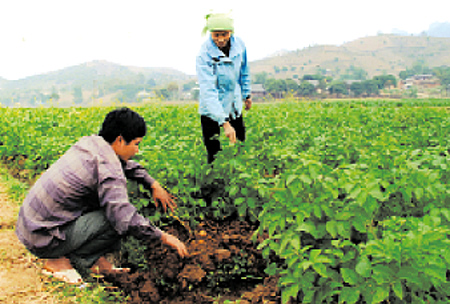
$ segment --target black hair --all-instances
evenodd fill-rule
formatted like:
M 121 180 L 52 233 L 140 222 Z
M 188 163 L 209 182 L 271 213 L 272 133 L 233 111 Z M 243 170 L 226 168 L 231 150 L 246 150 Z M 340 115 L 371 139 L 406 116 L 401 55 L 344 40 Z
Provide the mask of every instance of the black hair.
M 139 137 L 144 137 L 146 133 L 146 124 L 142 116 L 130 109 L 125 107 L 111 111 L 107 114 L 105 118 L 100 131 L 99 136 L 103 137 L 108 143 L 112 144 L 118 136 L 122 136 L 127 143 Z

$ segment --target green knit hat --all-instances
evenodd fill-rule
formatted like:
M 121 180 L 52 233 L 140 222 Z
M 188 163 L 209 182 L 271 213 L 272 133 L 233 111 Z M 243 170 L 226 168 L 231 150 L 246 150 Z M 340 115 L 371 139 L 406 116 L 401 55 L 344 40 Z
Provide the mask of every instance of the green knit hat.
M 202 34 L 204 35 L 209 31 L 234 31 L 234 22 L 232 18 L 231 18 L 229 14 L 214 14 L 212 13 L 205 16 L 206 21 L 206 25 L 203 30 Z

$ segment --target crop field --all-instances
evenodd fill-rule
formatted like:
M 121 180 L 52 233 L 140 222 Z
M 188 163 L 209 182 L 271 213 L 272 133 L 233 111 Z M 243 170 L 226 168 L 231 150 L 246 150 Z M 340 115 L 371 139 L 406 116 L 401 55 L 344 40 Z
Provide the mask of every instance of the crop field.
M 138 186 L 130 184 L 130 200 L 156 224 L 177 235 L 187 244 L 191 256 L 185 261 L 178 260 L 176 254 L 158 244 L 146 244 L 130 238 L 122 244 L 122 262 L 134 270 L 129 277 L 112 279 L 128 296 L 130 303 L 408 303 L 444 303 L 450 300 L 450 209 L 450 100 L 366 100 L 299 102 L 256 104 L 245 116 L 247 139 L 245 143 L 230 144 L 221 135 L 222 149 L 212 167 L 206 163 L 206 152 L 202 142 L 197 106 L 193 104 L 166 105 L 160 104 L 132 107 L 147 120 L 148 130 L 136 159 L 147 168 L 151 175 L 175 195 L 179 206 L 173 214 L 163 214 L 152 205 L 150 195 Z M 105 115 L 113 108 L 0 108 L 0 157 L 14 176 L 30 183 L 82 136 L 97 133 Z M 210 204 L 203 199 L 206 195 L 213 198 Z

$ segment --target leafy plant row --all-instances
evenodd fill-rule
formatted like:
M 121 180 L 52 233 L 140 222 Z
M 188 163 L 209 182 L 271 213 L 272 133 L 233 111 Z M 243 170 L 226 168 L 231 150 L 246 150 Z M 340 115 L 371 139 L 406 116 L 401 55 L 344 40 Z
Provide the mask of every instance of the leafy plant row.
M 167 106 L 151 106 L 136 108 L 148 121 L 149 131 L 142 145 L 139 161 L 147 167 L 153 176 L 170 189 L 179 199 L 180 206 L 175 216 L 194 225 L 205 216 L 224 217 L 235 213 L 247 220 L 259 223 L 259 232 L 265 239 L 259 246 L 268 261 L 267 274 L 280 275 L 283 303 L 292 299 L 304 303 L 437 303 L 449 301 L 450 287 L 447 279 L 450 257 L 447 253 L 450 215 L 449 168 L 450 148 L 448 100 L 406 100 L 396 101 L 368 100 L 362 101 L 259 104 L 246 114 L 247 139 L 244 144 L 229 145 L 222 137 L 223 149 L 213 166 L 207 165 L 196 106 L 189 105 Z M 30 177 L 35 177 L 81 136 L 95 133 L 109 108 L 67 109 L 3 109 L 0 150 L 3 159 L 28 172 Z M 148 199 L 133 197 L 134 203 L 144 210 L 148 204 Z M 282 259 L 283 263 L 269 262 L 274 254 Z M 213 198 L 208 205 L 201 195 Z

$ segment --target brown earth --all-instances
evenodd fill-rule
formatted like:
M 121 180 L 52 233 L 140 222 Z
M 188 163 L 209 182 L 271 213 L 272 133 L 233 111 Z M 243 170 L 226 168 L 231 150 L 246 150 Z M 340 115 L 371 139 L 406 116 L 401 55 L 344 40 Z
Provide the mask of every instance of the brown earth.
M 267 276 L 264 272 L 267 263 L 262 257 L 251 238 L 256 228 L 245 221 L 235 220 L 228 220 L 223 222 L 206 221 L 198 225 L 193 231 L 189 231 L 182 225 L 172 225 L 164 230 L 179 237 L 187 246 L 190 256 L 182 260 L 172 249 L 157 242 L 150 244 L 145 254 L 148 263 L 151 269 L 145 272 L 139 271 L 129 274 L 123 274 L 106 278 L 130 297 L 129 303 L 196 304 L 203 304 L 223 303 L 223 301 L 240 299 L 240 304 L 274 304 L 281 303 L 281 298 L 277 286 L 277 278 Z
M 0 216 L 0 303 L 14 303 L 41 304 L 60 303 L 48 290 L 45 286 L 46 278 L 40 275 L 40 265 L 36 258 L 28 252 L 22 244 L 18 240 L 14 232 L 14 227 L 18 210 L 18 205 L 10 201 L 5 191 L 4 187 L 0 185 L 0 205 L 2 209 Z

